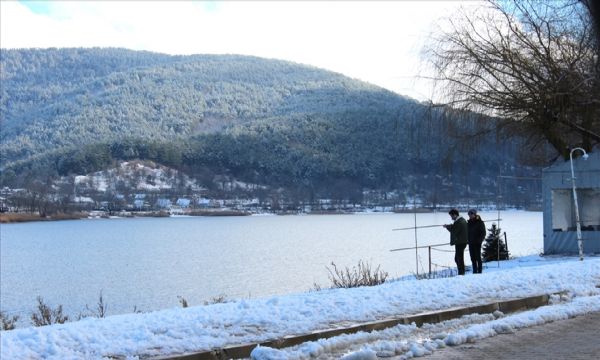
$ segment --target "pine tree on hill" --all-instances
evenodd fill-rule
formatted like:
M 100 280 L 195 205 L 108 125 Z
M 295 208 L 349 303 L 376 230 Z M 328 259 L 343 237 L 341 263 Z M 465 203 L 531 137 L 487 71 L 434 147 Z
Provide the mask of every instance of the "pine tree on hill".
M 497 227 L 497 226 L 494 222 L 489 230 L 488 228 L 489 233 L 483 245 L 482 254 L 482 262 L 487 262 L 501 260 L 509 260 L 509 253 L 505 243 L 500 237 L 501 229 Z

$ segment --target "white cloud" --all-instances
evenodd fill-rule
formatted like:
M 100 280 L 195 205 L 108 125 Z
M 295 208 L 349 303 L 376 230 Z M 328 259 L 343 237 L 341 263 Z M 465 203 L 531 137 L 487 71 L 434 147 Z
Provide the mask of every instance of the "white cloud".
M 334 1 L 330 2 L 314 1 L 281 2 L 227 1 L 218 2 L 166 1 L 53 1 L 47 6 L 52 10 L 46 15 L 34 13 L 22 3 L 1 1 L 0 44 L 3 48 L 43 47 L 71 47 L 110 46 L 177 54 L 211 53 L 215 54 L 234 53 L 289 60 L 321 67 L 376 84 L 397 92 L 422 99 L 427 97 L 427 88 L 413 79 L 419 68 L 419 50 L 434 21 L 453 12 L 460 3 L 445 1 Z

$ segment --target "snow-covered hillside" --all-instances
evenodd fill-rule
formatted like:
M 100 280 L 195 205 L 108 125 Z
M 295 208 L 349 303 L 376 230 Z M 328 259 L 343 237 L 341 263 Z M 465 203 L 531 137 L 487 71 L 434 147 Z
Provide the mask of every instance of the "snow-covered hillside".
M 501 271 L 488 271 L 481 275 L 425 280 L 393 281 L 380 286 L 349 289 L 334 289 L 284 296 L 277 296 L 194 307 L 173 309 L 140 314 L 117 315 L 102 319 L 90 318 L 72 323 L 6 331 L 1 334 L 1 359 L 57 359 L 136 358 L 205 350 L 243 343 L 255 342 L 390 317 L 461 306 L 489 303 L 493 301 L 566 291 L 568 295 L 552 299 L 556 304 L 530 311 L 527 315 L 472 315 L 422 329 L 434 329 L 425 336 L 414 336 L 421 330 L 409 325 L 400 325 L 383 331 L 342 336 L 283 350 L 264 348 L 255 349 L 253 357 L 263 359 L 303 358 L 310 355 L 332 358 L 350 354 L 352 358 L 373 358 L 377 352 L 390 351 L 397 355 L 417 356 L 438 347 L 492 335 L 512 327 L 528 326 L 593 311 L 600 311 L 600 257 L 588 257 L 582 262 L 575 258 L 560 258 L 531 256 L 502 263 Z
M 189 178 L 188 176 L 168 167 L 149 161 L 131 161 L 129 162 L 122 162 L 115 168 L 86 175 L 79 175 L 74 178 L 74 183 L 78 191 L 85 193 L 97 191 L 98 192 L 104 192 L 108 191 L 117 192 L 127 189 L 129 191 L 139 191 L 144 192 L 169 190 L 176 187 L 184 190 L 189 190 L 198 192 L 204 189 L 194 180 Z

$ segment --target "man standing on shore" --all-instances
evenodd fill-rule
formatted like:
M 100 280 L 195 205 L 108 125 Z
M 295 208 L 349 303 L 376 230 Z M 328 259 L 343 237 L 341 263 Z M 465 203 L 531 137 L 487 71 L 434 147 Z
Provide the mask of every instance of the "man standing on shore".
M 473 270 L 473 274 L 482 273 L 481 247 L 486 235 L 486 228 L 484 223 L 475 209 L 471 209 L 467 212 L 469 217 L 468 224 L 468 240 L 469 252 L 472 263 Z
M 459 275 L 465 275 L 464 252 L 468 242 L 468 225 L 465 219 L 459 215 L 458 209 L 452 209 L 448 212 L 454 223 L 449 225 L 443 225 L 450 233 L 450 245 L 455 247 L 455 262 L 456 262 Z

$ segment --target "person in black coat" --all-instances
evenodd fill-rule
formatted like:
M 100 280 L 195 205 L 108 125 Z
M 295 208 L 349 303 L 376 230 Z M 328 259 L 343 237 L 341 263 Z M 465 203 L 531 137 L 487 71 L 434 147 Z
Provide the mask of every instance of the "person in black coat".
M 466 220 L 460 216 L 457 209 L 451 209 L 449 214 L 454 222 L 453 224 L 443 225 L 450 233 L 450 245 L 455 247 L 455 261 L 457 265 L 458 275 L 465 275 L 464 255 L 464 251 L 468 243 L 468 225 Z
M 486 235 L 486 230 L 485 225 L 475 209 L 472 209 L 467 212 L 469 217 L 468 224 L 468 246 L 474 274 L 482 273 L 482 268 L 481 247 Z

